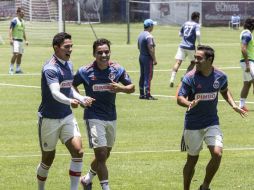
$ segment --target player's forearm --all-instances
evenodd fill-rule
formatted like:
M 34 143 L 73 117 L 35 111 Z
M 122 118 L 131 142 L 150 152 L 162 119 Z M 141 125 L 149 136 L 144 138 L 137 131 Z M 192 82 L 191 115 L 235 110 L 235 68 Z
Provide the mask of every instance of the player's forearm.
M 72 88 L 72 92 L 73 98 L 74 98 L 80 101 L 81 102 L 82 102 L 88 97 L 84 96 L 83 96 L 77 92 L 77 91 L 73 86 Z
M 231 92 L 227 89 L 228 90 L 226 90 L 222 92 L 221 93 L 221 94 L 226 101 L 227 101 L 230 106 L 234 108 L 234 107 L 238 107 L 237 106 L 232 96 Z
M 129 94 L 135 92 L 135 85 L 133 84 L 128 85 L 124 86 L 122 92 Z
M 178 96 L 177 99 L 177 104 L 183 107 L 187 107 L 188 108 L 190 106 L 191 102 L 186 99 L 186 98 L 182 96 Z
M 67 105 L 71 105 L 71 99 L 66 96 L 62 93 L 60 91 L 60 85 L 57 83 L 53 83 L 49 85 L 50 90 L 52 95 L 55 100 L 59 102 Z
M 158 61 L 156 59 L 155 52 L 155 48 L 153 47 L 152 46 L 149 50 L 150 55 L 152 58 L 154 62 Z

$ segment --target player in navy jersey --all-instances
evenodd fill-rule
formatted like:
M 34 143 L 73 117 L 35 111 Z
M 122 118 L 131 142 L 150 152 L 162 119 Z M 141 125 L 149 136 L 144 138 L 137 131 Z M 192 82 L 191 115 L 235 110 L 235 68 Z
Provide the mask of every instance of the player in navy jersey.
M 245 111 L 239 108 L 234 101 L 232 96 L 228 88 L 227 76 L 221 71 L 212 66 L 214 58 L 214 51 L 210 46 L 197 46 L 197 51 L 195 54 L 195 60 L 196 68 L 186 74 L 183 79 L 181 86 L 178 92 L 177 102 L 179 105 L 187 108 L 184 125 L 184 140 L 187 151 L 187 160 L 183 170 L 184 184 L 184 190 L 189 190 L 190 188 L 191 180 L 194 174 L 196 164 L 198 160 L 200 151 L 201 151 L 203 144 L 203 140 L 206 143 L 211 154 L 211 159 L 207 165 L 205 177 L 203 183 L 198 190 L 209 190 L 209 186 L 220 165 L 222 155 L 223 141 L 223 137 L 219 125 L 219 119 L 217 113 L 218 93 L 220 92 L 222 96 L 228 103 L 231 107 L 243 117 L 247 115 Z
M 116 112 L 115 103 L 116 93 L 120 92 L 127 93 L 132 93 L 136 90 L 124 68 L 117 63 L 110 60 L 110 42 L 106 39 L 97 39 L 93 45 L 93 53 L 95 60 L 90 64 L 80 68 L 74 77 L 73 86 L 77 88 L 79 85 L 83 84 L 87 96 L 89 96 L 97 100 L 91 106 L 85 109 L 84 114 L 84 118 L 87 129 L 87 132 L 89 140 L 90 148 L 93 148 L 95 156 L 94 160 L 92 161 L 90 170 L 86 175 L 81 178 L 81 182 L 85 190 L 92 190 L 92 179 L 97 173 L 102 189 L 105 190 L 109 190 L 108 177 L 108 170 L 106 164 L 107 159 L 110 155 L 111 150 L 114 144 L 116 133 Z M 122 85 L 118 83 L 122 83 Z
M 173 87 L 177 72 L 182 63 L 182 62 L 188 55 L 189 61 L 190 59 L 190 64 L 187 69 L 187 72 L 191 70 L 195 65 L 194 59 L 195 49 L 195 44 L 196 40 L 198 41 L 198 45 L 200 45 L 200 26 L 199 22 L 200 14 L 199 12 L 193 12 L 191 16 L 191 21 L 188 21 L 183 24 L 178 35 L 183 38 L 179 46 L 175 57 L 176 61 L 175 65 L 173 66 L 170 81 L 170 87 Z
M 153 69 L 154 65 L 157 65 L 157 62 L 155 54 L 155 44 L 154 39 L 151 33 L 153 30 L 154 25 L 157 24 L 157 23 L 150 19 L 146 19 L 144 22 L 144 31 L 143 31 L 139 34 L 138 41 L 138 48 L 140 53 L 139 57 L 140 69 L 140 73 L 139 86 L 140 94 L 139 98 L 141 99 L 152 100 L 157 100 L 157 98 L 153 97 L 151 94 L 151 82 L 153 75 Z
M 42 69 L 41 86 L 41 91 L 42 101 L 39 107 L 38 113 L 39 117 L 38 125 L 39 127 L 39 139 L 42 155 L 41 161 L 37 168 L 37 172 L 38 190 L 44 190 L 46 181 L 51 164 L 52 165 L 55 155 L 55 150 L 58 139 L 66 146 L 70 153 L 72 158 L 71 160 L 69 172 L 71 182 L 70 189 L 73 190 L 78 190 L 78 187 L 83 164 L 82 157 L 83 159 L 83 154 L 81 137 L 77 123 L 72 113 L 70 106 L 74 108 L 78 106 L 79 103 L 85 106 L 90 106 L 94 100 L 93 98 L 82 96 L 75 91 L 72 87 L 73 75 L 73 67 L 71 62 L 69 59 L 72 52 L 72 45 L 71 35 L 64 33 L 59 33 L 54 36 L 52 45 L 55 53 L 44 65 Z

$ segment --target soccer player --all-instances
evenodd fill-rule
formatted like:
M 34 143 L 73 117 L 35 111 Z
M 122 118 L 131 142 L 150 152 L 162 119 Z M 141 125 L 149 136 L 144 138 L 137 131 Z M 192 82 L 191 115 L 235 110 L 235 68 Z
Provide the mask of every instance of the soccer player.
M 245 110 L 245 111 L 249 111 L 248 110 L 245 104 L 249 91 L 251 84 L 254 84 L 254 42 L 252 33 L 254 29 L 254 18 L 247 18 L 245 21 L 244 25 L 244 29 L 241 33 L 240 35 L 241 47 L 241 58 L 240 63 L 243 73 L 243 85 L 240 96 L 240 100 L 239 107 Z
M 153 75 L 153 69 L 154 65 L 157 65 L 157 62 L 155 54 L 155 44 L 154 39 L 151 33 L 153 30 L 154 25 L 157 24 L 157 23 L 150 19 L 146 19 L 144 22 L 144 31 L 143 31 L 139 34 L 138 41 L 138 48 L 140 53 L 139 57 L 140 69 L 140 73 L 139 86 L 140 94 L 139 99 L 153 100 L 157 100 L 157 98 L 153 97 L 151 94 L 151 82 Z
M 70 164 L 69 174 L 71 182 L 70 189 L 73 190 L 78 190 L 79 181 L 81 174 L 83 162 L 83 153 L 81 137 L 77 123 L 72 113 L 70 106 L 76 108 L 79 103 L 85 106 L 90 106 L 94 100 L 93 98 L 81 96 L 72 88 L 73 74 L 72 62 L 69 60 L 72 52 L 72 45 L 71 35 L 66 33 L 59 33 L 54 36 L 52 46 L 53 44 L 54 54 L 44 65 L 42 69 L 41 86 L 41 90 L 42 100 L 38 111 L 39 119 L 38 123 L 39 129 L 39 139 L 42 155 L 41 161 L 37 168 L 37 172 L 38 190 L 45 190 L 45 183 L 51 166 L 55 157 L 55 150 L 58 139 L 66 146 L 70 153 L 72 158 Z
M 23 73 L 20 67 L 21 63 L 22 55 L 24 51 L 23 43 L 25 39 L 26 46 L 28 43 L 26 36 L 25 29 L 25 24 L 23 19 L 24 15 L 24 13 L 23 9 L 19 7 L 17 10 L 16 15 L 17 13 L 17 17 L 13 18 L 10 25 L 9 33 L 10 45 L 12 46 L 13 56 L 12 56 L 9 70 L 9 74 L 13 74 L 14 72 L 14 65 L 16 61 L 16 69 L 15 73 L 18 74 Z
M 89 65 L 81 67 L 74 76 L 73 86 L 77 88 L 79 85 L 83 84 L 86 94 L 96 100 L 91 107 L 86 108 L 84 112 L 84 118 L 88 135 L 90 148 L 93 148 L 95 157 L 92 161 L 90 171 L 80 179 L 83 186 L 84 190 L 92 190 L 92 180 L 97 173 L 102 189 L 103 190 L 109 190 L 108 171 L 106 164 L 115 141 L 116 133 L 116 112 L 115 103 L 116 93 L 120 92 L 127 93 L 132 93 L 135 91 L 135 87 L 130 78 L 123 67 L 116 62 L 110 60 L 111 51 L 110 48 L 110 42 L 106 39 L 97 39 L 93 45 L 93 53 L 95 60 Z M 123 84 L 119 84 L 120 81 Z
M 193 12 L 191 16 L 191 21 L 188 21 L 183 24 L 178 35 L 183 38 L 179 46 L 175 57 L 176 61 L 176 62 L 172 69 L 170 81 L 170 87 L 174 87 L 174 83 L 176 76 L 176 74 L 182 63 L 188 55 L 189 60 L 191 61 L 190 64 L 187 69 L 187 72 L 193 69 L 195 65 L 194 59 L 195 49 L 195 44 L 196 40 L 198 41 L 198 45 L 200 45 L 200 23 L 199 25 L 200 13 L 198 12 Z
M 214 51 L 211 47 L 202 45 L 197 47 L 197 51 L 195 54 L 195 60 L 196 68 L 186 74 L 183 79 L 181 86 L 178 92 L 177 101 L 179 105 L 187 108 L 184 125 L 184 140 L 187 151 L 187 160 L 183 170 L 184 190 L 189 190 L 190 188 L 191 181 L 195 171 L 195 167 L 199 157 L 199 154 L 202 148 L 204 140 L 207 145 L 211 155 L 211 159 L 206 167 L 206 172 L 204 180 L 199 190 L 209 190 L 210 184 L 220 165 L 222 155 L 223 143 L 223 138 L 221 130 L 219 126 L 219 119 L 217 113 L 218 93 L 220 92 L 222 96 L 234 110 L 243 117 L 247 115 L 245 111 L 239 108 L 234 101 L 232 96 L 228 88 L 227 76 L 221 71 L 213 67 Z

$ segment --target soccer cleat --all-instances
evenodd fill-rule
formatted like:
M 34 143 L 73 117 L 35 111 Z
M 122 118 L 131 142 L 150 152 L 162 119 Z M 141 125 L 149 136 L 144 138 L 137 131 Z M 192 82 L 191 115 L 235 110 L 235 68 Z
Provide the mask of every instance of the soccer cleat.
M 92 190 L 92 183 L 86 184 L 84 180 L 84 177 L 81 177 L 80 181 L 83 188 L 83 190 Z
M 249 111 L 246 106 L 242 106 L 244 107 L 241 107 L 241 109 L 247 112 Z
M 150 95 L 150 96 L 145 97 L 146 100 L 158 100 L 158 99 Z
M 14 73 L 13 69 L 10 69 L 9 72 L 10 75 L 13 75 Z
M 172 82 L 171 81 L 169 86 L 172 87 L 170 88 L 174 87 L 174 83 Z
M 145 99 L 145 96 L 144 95 L 140 95 L 139 98 L 140 99 Z
M 19 74 L 23 74 L 23 71 L 21 70 L 16 70 L 16 72 L 14 73 Z

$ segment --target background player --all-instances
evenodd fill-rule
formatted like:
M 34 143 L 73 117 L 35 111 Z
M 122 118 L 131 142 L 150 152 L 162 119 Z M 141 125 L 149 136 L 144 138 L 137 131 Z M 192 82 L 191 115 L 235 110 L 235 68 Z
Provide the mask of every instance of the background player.
M 134 84 L 132 84 L 130 79 L 124 68 L 117 63 L 110 60 L 110 42 L 106 39 L 97 39 L 93 45 L 93 53 L 95 60 L 91 64 L 80 68 L 74 77 L 73 86 L 77 88 L 81 84 L 83 84 L 85 89 L 86 94 L 96 100 L 92 106 L 85 109 L 84 116 L 89 140 L 90 148 L 93 148 L 95 157 L 91 164 L 91 168 L 87 175 L 81 178 L 81 182 L 85 190 L 92 190 L 92 179 L 97 173 L 102 189 L 105 190 L 109 190 L 108 177 L 108 170 L 106 164 L 106 162 L 109 156 L 115 140 L 116 134 L 116 112 L 115 103 L 116 93 L 120 92 L 127 93 L 132 93 L 136 90 Z M 121 85 L 117 82 L 120 82 L 124 85 Z
M 140 34 L 138 38 L 138 48 L 140 53 L 139 57 L 140 69 L 140 73 L 139 86 L 140 94 L 139 98 L 141 99 L 152 100 L 157 100 L 157 98 L 153 97 L 151 94 L 151 82 L 153 75 L 153 66 L 158 64 L 157 63 L 157 62 L 155 54 L 155 44 L 154 39 L 151 33 L 156 22 L 150 19 L 146 19 L 144 22 L 144 31 L 140 33 Z
M 182 84 L 178 93 L 177 102 L 180 106 L 187 107 L 187 110 L 185 115 L 184 130 L 184 139 L 187 151 L 187 160 L 183 170 L 184 184 L 184 190 L 189 190 L 192 178 L 194 174 L 196 164 L 204 141 L 207 145 L 211 155 L 211 158 L 206 168 L 206 174 L 203 183 L 198 190 L 209 190 L 209 186 L 220 165 L 222 155 L 223 139 L 222 133 L 219 126 L 219 119 L 217 114 L 218 92 L 220 92 L 223 97 L 233 109 L 243 117 L 246 115 L 246 112 L 238 107 L 234 101 L 232 96 L 228 88 L 227 76 L 222 72 L 216 69 L 212 66 L 214 58 L 214 50 L 208 46 L 198 46 L 195 55 L 196 68 L 186 74 L 183 79 Z
M 195 65 L 194 59 L 195 49 L 195 43 L 197 38 L 198 44 L 199 46 L 200 44 L 200 24 L 199 26 L 200 13 L 198 12 L 193 12 L 191 16 L 191 21 L 188 21 L 183 24 L 178 35 L 183 38 L 178 48 L 177 53 L 175 57 L 176 61 L 175 65 L 173 66 L 170 81 L 170 87 L 173 87 L 176 76 L 176 74 L 183 60 L 188 56 L 189 60 L 191 61 L 190 64 L 187 69 L 187 72 L 191 70 L 192 70 Z
M 64 33 L 59 33 L 54 36 L 52 45 L 55 53 L 50 60 L 45 63 L 42 70 L 41 87 L 42 93 L 42 101 L 39 107 L 38 113 L 39 115 L 39 138 L 42 155 L 41 163 L 37 166 L 37 172 L 38 190 L 45 190 L 45 184 L 50 167 L 52 164 L 55 157 L 55 150 L 58 139 L 62 141 L 70 152 L 72 158 L 71 160 L 69 172 L 71 183 L 70 190 L 78 190 L 79 181 L 81 174 L 83 162 L 83 153 L 81 137 L 77 123 L 72 113 L 70 106 L 77 107 L 79 103 L 83 104 L 85 106 L 91 106 L 93 99 L 89 97 L 85 97 L 78 94 L 72 87 L 73 73 L 72 64 L 69 60 L 72 50 L 72 45 L 71 35 Z
M 24 51 L 23 44 L 24 39 L 27 46 L 28 44 L 28 42 L 26 38 L 25 28 L 25 24 L 23 19 L 24 15 L 24 12 L 22 8 L 17 8 L 17 17 L 14 18 L 11 22 L 9 32 L 10 45 L 12 46 L 13 56 L 12 56 L 9 70 L 9 74 L 13 74 L 14 72 L 14 65 L 16 61 L 16 69 L 15 73 L 19 74 L 22 73 L 23 73 L 20 67 L 21 63 L 22 55 Z
M 254 29 L 254 18 L 247 18 L 245 21 L 244 25 L 244 29 L 241 33 L 240 35 L 241 45 L 241 57 L 240 64 L 243 71 L 243 85 L 240 96 L 240 100 L 239 107 L 245 110 L 246 111 L 248 111 L 247 107 L 245 106 L 245 102 L 247 97 L 252 83 L 254 84 L 254 42 L 253 38 L 252 33 Z

